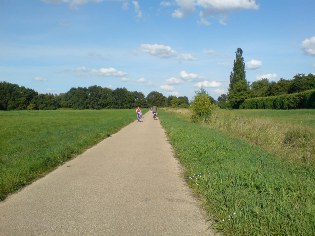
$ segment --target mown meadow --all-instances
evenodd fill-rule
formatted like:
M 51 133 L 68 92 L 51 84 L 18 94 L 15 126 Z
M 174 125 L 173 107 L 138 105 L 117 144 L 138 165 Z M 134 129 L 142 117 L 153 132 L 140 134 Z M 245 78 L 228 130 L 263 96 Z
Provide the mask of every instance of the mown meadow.
M 105 138 L 116 132 L 124 126 L 135 120 L 135 115 L 134 110 L 67 110 L 45 111 L 18 111 L 0 112 L 0 200 L 5 199 L 7 195 L 15 191 L 37 179 L 66 161 Z
M 214 113 L 210 122 L 206 124 L 194 123 L 189 120 L 189 110 L 180 110 L 175 112 L 167 111 L 160 111 L 159 116 L 177 156 L 185 169 L 185 177 L 188 183 L 195 191 L 200 198 L 214 227 L 225 235 L 315 235 L 315 169 L 311 144 L 314 140 L 314 110 L 296 111 L 254 111 L 225 111 L 219 110 Z M 268 143 L 274 132 L 281 132 L 277 140 L 272 140 L 282 147 L 278 149 L 266 147 L 271 144 L 263 145 L 264 141 Z M 289 149 L 294 155 L 286 156 L 282 150 Z M 270 127 L 278 127 L 270 132 Z M 292 133 L 289 128 L 295 129 Z M 296 149 L 299 154 L 294 154 Z M 311 152 L 309 155 L 304 152 Z

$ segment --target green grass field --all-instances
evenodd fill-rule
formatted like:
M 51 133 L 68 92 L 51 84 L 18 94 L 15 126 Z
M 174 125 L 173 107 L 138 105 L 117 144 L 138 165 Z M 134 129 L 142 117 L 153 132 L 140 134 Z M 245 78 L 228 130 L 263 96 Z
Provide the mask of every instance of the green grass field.
M 215 221 L 214 227 L 220 230 L 225 235 L 315 235 L 315 168 L 307 163 L 288 161 L 284 158 L 280 158 L 255 145 L 250 144 L 243 139 L 232 136 L 225 132 L 212 128 L 208 125 L 194 124 L 182 115 L 169 112 L 160 111 L 159 116 L 178 157 L 185 169 L 185 176 L 190 186 L 195 190 L 202 200 L 210 218 Z
M 134 110 L 85 110 L 81 111 L 77 110 L 58 110 L 56 111 L 20 111 L 0 112 L 0 199 L 3 200 L 8 194 L 13 192 L 28 184 L 57 166 L 119 130 L 121 128 L 136 119 Z

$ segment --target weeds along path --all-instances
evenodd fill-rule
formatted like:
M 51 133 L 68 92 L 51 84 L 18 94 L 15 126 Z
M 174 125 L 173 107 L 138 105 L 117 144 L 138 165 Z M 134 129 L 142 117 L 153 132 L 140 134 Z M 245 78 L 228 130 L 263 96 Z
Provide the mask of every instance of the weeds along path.
M 19 192 L 8 197 L 5 201 L 0 203 L 0 229 L 1 235 L 210 235 L 206 221 L 197 203 L 192 196 L 182 177 L 179 165 L 173 155 L 171 147 L 158 120 L 154 120 L 148 112 L 142 122 L 134 122 L 62 166 L 46 176 L 23 189 Z

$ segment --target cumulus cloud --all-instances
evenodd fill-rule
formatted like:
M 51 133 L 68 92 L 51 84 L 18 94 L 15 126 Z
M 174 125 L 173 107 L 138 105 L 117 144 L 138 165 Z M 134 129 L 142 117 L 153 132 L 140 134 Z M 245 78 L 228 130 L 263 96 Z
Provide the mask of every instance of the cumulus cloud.
M 139 83 L 145 85 L 152 85 L 153 84 L 152 81 L 150 81 L 146 79 L 143 77 L 139 78 L 137 81 L 136 79 L 136 83 Z
M 129 79 L 125 77 L 122 77 L 120 80 L 123 82 L 127 82 Z
M 133 0 L 132 2 L 137 16 L 139 18 L 143 17 L 142 16 L 142 12 L 138 1 L 137 0 Z
M 33 78 L 33 80 L 38 81 L 47 81 L 47 79 L 43 77 L 39 76 L 37 76 Z
M 90 3 L 99 3 L 103 1 L 104 0 L 43 0 L 43 2 L 49 3 L 58 4 L 62 3 L 69 4 L 70 7 L 72 8 L 76 8 L 80 6 L 81 5 L 87 4 Z
M 166 80 L 167 85 L 168 84 L 179 84 L 183 83 L 183 80 L 179 78 L 173 77 L 172 77 Z
M 222 89 L 216 89 L 214 90 L 215 94 L 219 95 L 227 93 L 226 92 L 226 90 Z
M 219 0 L 221 1 L 215 0 L 196 0 L 198 1 L 191 0 L 197 5 L 203 8 L 205 11 L 210 12 L 227 12 L 237 10 L 241 10 L 258 9 L 258 5 L 257 5 L 255 0 Z
M 195 73 L 190 73 L 184 70 L 180 72 L 180 78 L 186 81 L 188 81 L 199 80 L 203 78 L 199 75 Z
M 212 88 L 219 87 L 223 84 L 221 82 L 213 81 L 204 80 L 204 81 L 197 82 L 194 86 L 200 88 L 207 88 L 211 87 Z
M 103 76 L 118 76 L 118 77 L 127 75 L 127 73 L 122 71 L 120 71 L 110 67 L 111 68 L 101 68 L 92 70 L 92 72 L 93 72 L 98 75 Z
M 174 5 L 177 7 L 173 12 L 172 15 L 174 18 L 178 18 L 180 19 L 196 11 L 196 8 L 199 12 L 199 19 L 200 17 L 199 23 L 206 25 L 210 25 L 208 18 L 211 16 L 215 16 L 220 15 L 219 22 L 224 25 L 226 24 L 226 14 L 232 11 L 241 10 L 255 10 L 259 8 L 255 0 L 196 0 L 176 0 Z M 169 2 L 163 1 L 160 6 L 170 7 L 172 4 Z
M 246 63 L 246 65 L 247 69 L 254 70 L 260 68 L 262 65 L 262 61 L 254 59 L 251 60 Z
M 268 74 L 257 75 L 256 77 L 256 80 L 267 79 L 270 81 L 277 81 L 278 79 L 278 78 L 277 74 L 273 73 L 270 73 Z
M 72 71 L 82 76 L 91 75 L 96 75 L 106 77 L 119 77 L 126 76 L 127 74 L 126 72 L 122 71 L 116 69 L 111 67 L 107 68 L 89 69 L 84 66 L 73 69 Z
M 165 85 L 161 85 L 160 88 L 165 91 L 173 91 L 176 89 L 172 86 L 167 84 Z
M 170 95 L 178 97 L 179 95 L 180 97 L 180 93 L 176 91 L 173 91 L 169 92 Z
M 162 58 L 176 58 L 180 61 L 189 61 L 196 60 L 196 59 L 192 54 L 188 53 L 180 53 L 176 52 L 173 48 L 167 45 L 159 44 L 142 44 L 140 45 L 141 51 L 142 51 L 151 55 L 154 56 Z
M 172 14 L 173 17 L 178 18 L 182 18 L 187 15 L 191 13 L 195 10 L 195 0 L 176 0 L 177 5 L 179 8 L 175 10 Z
M 175 56 L 177 53 L 169 46 L 161 44 L 141 44 L 141 49 L 142 51 L 147 53 L 153 56 L 155 56 L 163 58 L 167 58 Z
M 145 78 L 142 77 L 138 79 L 137 82 L 140 83 L 145 83 L 146 82 Z
M 203 25 L 209 26 L 210 25 L 210 21 L 208 20 L 208 16 L 202 11 L 200 11 L 199 16 L 199 23 Z
M 168 7 L 173 5 L 173 3 L 169 1 L 163 1 L 159 4 L 164 7 Z
M 208 55 L 213 56 L 217 55 L 217 52 L 215 50 L 211 49 L 205 49 L 204 52 L 205 53 Z
M 315 36 L 313 36 L 313 37 L 305 39 L 302 43 L 302 46 L 306 53 L 310 54 L 311 55 L 315 55 Z
M 193 61 L 197 59 L 191 54 L 189 53 L 181 53 L 183 54 L 178 54 L 177 58 L 180 60 L 189 61 Z

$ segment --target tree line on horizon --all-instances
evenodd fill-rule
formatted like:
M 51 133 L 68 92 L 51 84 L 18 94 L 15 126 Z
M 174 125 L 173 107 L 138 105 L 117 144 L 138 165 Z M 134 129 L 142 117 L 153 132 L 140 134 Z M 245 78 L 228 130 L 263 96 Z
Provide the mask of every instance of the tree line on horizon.
M 26 109 L 33 110 L 50 110 L 62 108 L 77 109 L 114 109 L 133 108 L 138 106 L 145 107 L 157 106 L 162 107 L 186 108 L 191 106 L 187 96 L 166 96 L 156 91 L 152 91 L 146 97 L 142 92 L 134 91 L 129 91 L 125 88 L 112 89 L 95 85 L 87 88 L 83 87 L 71 88 L 68 92 L 60 94 L 40 94 L 34 90 L 4 81 L 0 83 L 0 110 L 22 110 Z M 283 97 L 283 95 L 287 95 L 299 93 L 315 89 L 315 75 L 311 73 L 307 75 L 303 74 L 297 74 L 290 81 L 282 78 L 278 81 L 270 81 L 266 78 L 250 83 L 246 80 L 246 74 L 242 48 L 238 48 L 236 52 L 236 57 L 234 61 L 233 69 L 230 75 L 230 82 L 227 94 L 222 94 L 218 97 L 217 101 L 206 93 L 212 102 L 221 108 L 230 109 L 234 109 L 245 108 L 241 105 L 247 100 L 257 98 L 264 98 L 276 96 L 282 96 L 279 103 L 291 103 L 300 104 L 305 103 L 305 98 L 309 104 L 315 95 L 297 96 L 301 101 L 296 101 L 297 97 Z M 291 106 L 283 106 L 281 105 L 273 106 L 269 104 L 268 107 L 272 109 L 278 107 L 282 108 Z M 298 105 L 292 108 L 304 108 Z M 270 98 L 267 103 L 270 103 Z M 202 88 L 201 90 L 206 91 Z
M 189 101 L 187 96 L 170 96 L 166 97 L 161 93 L 154 91 L 150 92 L 146 97 L 142 92 L 134 91 L 129 91 L 125 88 L 118 88 L 113 90 L 105 87 L 97 86 L 71 88 L 68 92 L 59 94 L 40 94 L 34 90 L 19 85 L 6 82 L 0 82 L 0 110 L 53 110 L 62 108 L 75 109 L 126 109 L 133 108 L 138 106 L 143 107 L 150 107 L 154 105 L 161 107 L 189 107 Z

